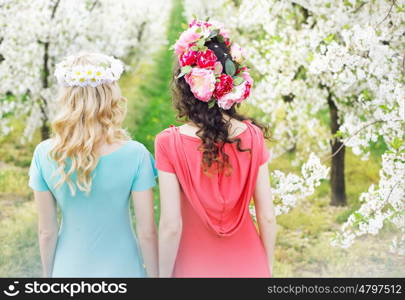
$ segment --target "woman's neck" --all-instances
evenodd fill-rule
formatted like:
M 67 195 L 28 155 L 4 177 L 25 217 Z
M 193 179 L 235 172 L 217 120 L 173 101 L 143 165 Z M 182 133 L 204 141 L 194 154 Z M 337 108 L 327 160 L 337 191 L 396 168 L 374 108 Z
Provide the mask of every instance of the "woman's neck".
M 224 120 L 230 123 L 229 129 L 229 133 L 230 137 L 238 135 L 244 131 L 247 127 L 247 125 L 243 122 L 233 118 L 227 115 L 223 115 Z M 198 127 L 194 122 L 190 121 L 189 121 L 184 124 L 184 125 L 180 126 L 180 132 L 187 135 L 196 136 L 196 133 L 199 129 L 199 125 Z
M 224 119 L 227 122 L 234 120 L 237 121 L 237 120 L 232 118 L 228 115 L 224 114 L 222 114 L 223 121 Z M 198 127 L 193 121 L 189 120 L 184 124 L 187 125 L 194 127 Z

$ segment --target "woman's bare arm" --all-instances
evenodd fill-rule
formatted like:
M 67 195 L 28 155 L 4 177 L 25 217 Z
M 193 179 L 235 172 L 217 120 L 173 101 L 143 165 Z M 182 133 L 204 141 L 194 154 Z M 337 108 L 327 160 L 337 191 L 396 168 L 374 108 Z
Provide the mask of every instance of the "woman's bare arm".
M 132 196 L 134 204 L 136 223 L 136 230 L 148 276 L 151 277 L 158 277 L 158 256 L 157 233 L 156 224 L 154 220 L 154 215 L 153 190 L 149 189 L 144 191 L 133 191 Z
M 57 219 L 57 207 L 56 202 L 51 192 L 47 191 L 34 191 L 34 197 L 37 204 L 38 218 L 38 228 L 39 244 L 44 277 L 50 277 L 52 273 L 55 252 L 59 227 Z
M 182 221 L 180 197 L 180 186 L 176 174 L 160 171 L 159 172 L 160 201 L 161 209 L 161 213 L 159 227 L 159 277 L 171 277 L 172 275 L 182 232 Z
M 267 256 L 269 269 L 272 275 L 273 265 L 273 261 L 274 251 L 276 236 L 276 222 L 273 203 L 273 197 L 271 192 L 268 167 L 268 163 L 262 165 L 259 169 L 258 176 L 254 193 L 255 206 L 256 212 L 256 216 L 259 228 L 261 239 L 263 243 Z

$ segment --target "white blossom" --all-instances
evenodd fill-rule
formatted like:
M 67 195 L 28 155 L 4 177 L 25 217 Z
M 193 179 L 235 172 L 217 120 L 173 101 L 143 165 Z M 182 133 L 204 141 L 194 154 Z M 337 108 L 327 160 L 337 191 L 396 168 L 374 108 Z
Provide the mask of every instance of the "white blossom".
M 10 129 L 7 116 L 29 114 L 25 131 L 26 137 L 30 138 L 35 129 L 54 116 L 56 109 L 54 101 L 57 94 L 57 86 L 54 74 L 55 64 L 61 61 L 64 57 L 84 51 L 98 52 L 119 58 L 124 61 L 135 64 L 146 55 L 150 56 L 151 49 L 155 50 L 165 43 L 165 29 L 169 8 L 169 1 L 152 0 L 147 2 L 126 0 L 119 1 L 109 0 L 91 0 L 87 1 L 73 0 L 30 0 L 3 0 L 0 4 L 0 72 L 1 76 L 0 87 L 0 130 L 5 135 Z M 11 98 L 6 95 L 13 95 L 13 106 L 9 104 Z

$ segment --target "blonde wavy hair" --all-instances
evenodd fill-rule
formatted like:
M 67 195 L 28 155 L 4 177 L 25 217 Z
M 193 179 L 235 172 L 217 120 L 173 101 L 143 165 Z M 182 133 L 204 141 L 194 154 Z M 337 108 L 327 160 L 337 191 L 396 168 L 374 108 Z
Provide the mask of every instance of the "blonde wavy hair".
M 57 171 L 61 176 L 54 188 L 59 188 L 63 183 L 67 183 L 72 194 L 76 194 L 76 187 L 87 194 L 91 191 L 92 183 L 92 172 L 97 165 L 100 156 L 97 152 L 97 147 L 103 143 L 110 144 L 131 139 L 121 126 L 126 114 L 126 105 L 127 101 L 122 95 L 117 82 L 101 84 L 95 87 L 89 86 L 82 87 L 78 86 L 62 87 L 60 93 L 58 101 L 59 112 L 52 124 L 54 145 L 50 153 L 51 158 L 56 161 L 58 166 Z M 76 56 L 71 66 L 93 65 L 98 66 L 105 63 L 105 55 L 93 53 L 84 53 Z M 73 183 L 71 177 L 77 170 L 77 181 Z M 67 158 L 71 159 L 71 164 L 67 171 Z

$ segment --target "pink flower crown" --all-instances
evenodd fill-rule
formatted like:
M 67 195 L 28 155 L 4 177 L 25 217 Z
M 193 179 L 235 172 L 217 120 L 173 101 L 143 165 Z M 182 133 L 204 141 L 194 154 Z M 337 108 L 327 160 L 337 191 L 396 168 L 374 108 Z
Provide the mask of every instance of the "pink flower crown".
M 214 21 L 200 21 L 194 20 L 189 24 L 189 28 L 182 33 L 177 41 L 174 45 L 174 51 L 178 57 L 181 70 L 177 78 L 184 76 L 185 80 L 190 87 L 191 91 L 196 98 L 204 102 L 208 102 L 210 108 L 217 103 L 220 108 L 227 110 L 231 108 L 233 104 L 243 102 L 249 95 L 253 81 L 249 74 L 247 67 L 243 65 L 243 50 L 235 43 L 230 42 L 228 33 L 222 24 Z M 225 70 L 213 51 L 207 48 L 204 44 L 214 38 L 230 47 L 231 58 L 225 59 Z

